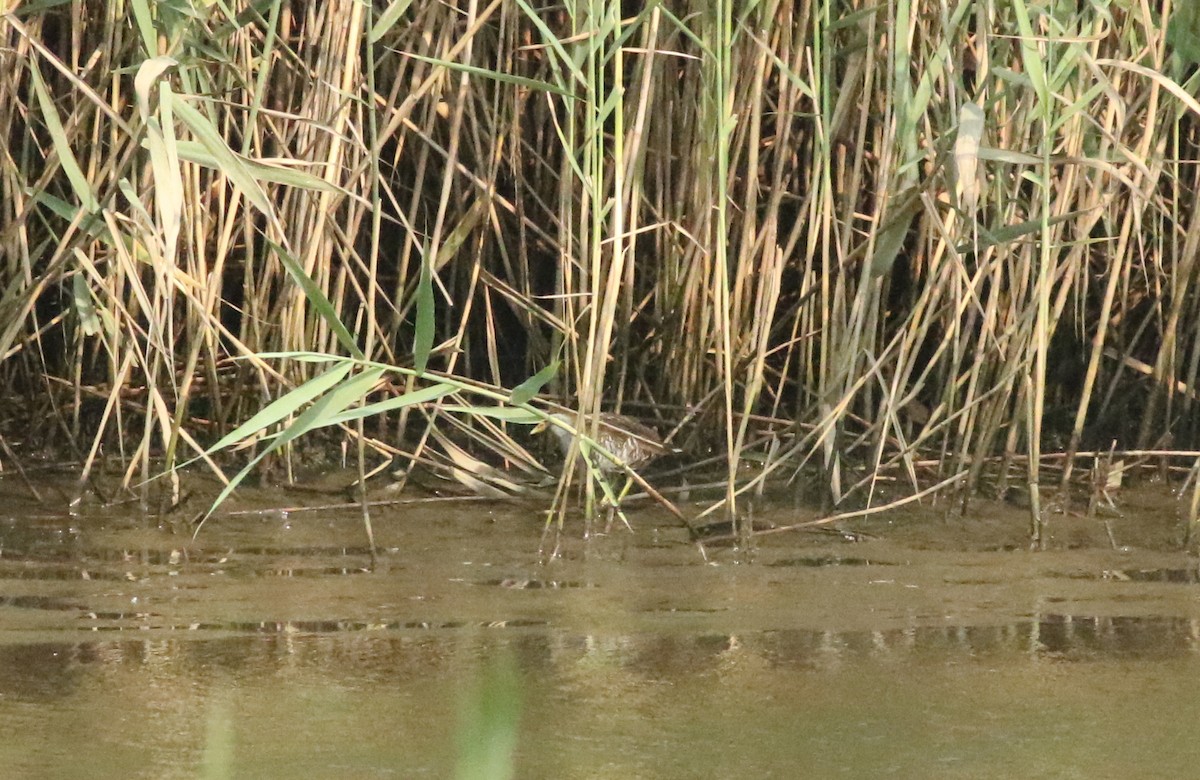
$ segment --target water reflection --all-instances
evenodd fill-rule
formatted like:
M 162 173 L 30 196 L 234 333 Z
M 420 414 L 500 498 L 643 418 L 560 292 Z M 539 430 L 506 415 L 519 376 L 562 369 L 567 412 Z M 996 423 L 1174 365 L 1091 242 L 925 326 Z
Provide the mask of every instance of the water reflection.
M 206 750 L 214 711 L 228 724 L 234 777 L 445 777 L 451 772 L 457 700 L 493 657 L 510 653 L 520 671 L 523 707 L 518 755 L 520 777 L 768 777 L 817 776 L 1186 776 L 1200 758 L 1188 731 L 1200 708 L 1200 624 L 1195 563 L 1173 555 L 1121 556 L 1106 550 L 1050 554 L 917 551 L 883 541 L 844 547 L 836 540 L 764 547 L 749 565 L 734 557 L 704 562 L 681 534 L 618 535 L 541 567 L 534 551 L 541 524 L 535 515 L 417 517 L 412 509 L 376 527 L 391 551 L 377 569 L 368 569 L 355 517 L 292 524 L 217 523 L 195 545 L 153 525 L 72 522 L 70 532 L 0 525 L 0 728 L 11 737 L 0 744 L 4 777 L 194 777 Z
M 484 658 L 500 646 L 508 647 L 528 672 L 557 674 L 601 658 L 609 672 L 621 671 L 635 678 L 665 682 L 715 672 L 734 663 L 761 669 L 836 669 L 868 664 L 954 664 L 995 661 L 1010 664 L 1028 662 L 1160 661 L 1200 656 L 1200 620 L 1173 618 L 1126 618 L 1049 615 L 1040 620 L 993 626 L 915 627 L 903 630 L 838 632 L 786 629 L 730 634 L 675 635 L 670 633 L 576 635 L 552 630 L 546 622 L 527 620 L 498 621 L 490 624 L 357 623 L 349 621 L 230 624 L 192 627 L 197 639 L 167 638 L 156 632 L 155 639 L 28 643 L 0 646 L 0 697 L 29 700 L 67 696 L 82 677 L 105 674 L 104 668 L 167 662 L 187 669 L 273 675 L 282 666 L 302 665 L 321 675 L 343 676 L 347 657 L 353 657 L 356 673 L 383 674 L 416 665 L 433 674 L 461 662 L 461 658 Z M 203 640 L 205 631 L 235 635 Z

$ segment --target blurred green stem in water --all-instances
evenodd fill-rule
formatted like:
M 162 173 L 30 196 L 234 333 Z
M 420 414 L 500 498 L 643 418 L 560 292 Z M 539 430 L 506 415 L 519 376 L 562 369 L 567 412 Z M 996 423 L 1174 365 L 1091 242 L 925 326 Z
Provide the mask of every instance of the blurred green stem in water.
M 514 777 L 514 757 L 517 741 L 520 705 L 519 674 L 511 654 L 503 653 L 488 663 L 460 705 L 459 725 L 457 734 L 458 756 L 455 777 L 459 780 L 505 780 Z

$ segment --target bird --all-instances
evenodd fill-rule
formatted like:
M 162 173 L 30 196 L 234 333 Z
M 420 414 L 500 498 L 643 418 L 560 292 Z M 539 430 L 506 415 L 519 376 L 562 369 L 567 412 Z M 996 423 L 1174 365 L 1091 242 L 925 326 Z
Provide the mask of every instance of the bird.
M 609 517 L 606 532 L 611 529 L 614 514 L 619 514 L 628 528 L 628 524 L 618 507 L 632 486 L 634 480 L 630 471 L 665 454 L 678 451 L 667 447 L 655 430 L 628 416 L 612 413 L 600 413 L 594 440 L 587 438 L 588 430 L 584 429 L 579 445 L 579 456 L 592 466 L 593 474 L 602 483 L 609 510 Z M 550 428 L 554 434 L 565 457 L 569 456 L 578 434 L 573 429 L 579 416 L 570 412 L 553 412 L 533 430 L 537 432 Z M 625 472 L 624 487 L 614 496 L 610 475 L 618 472 Z M 617 462 L 601 452 L 592 457 L 592 445 L 596 445 L 615 457 Z
M 633 530 L 619 506 L 634 483 L 633 470 L 661 456 L 682 451 L 666 445 L 654 429 L 628 416 L 612 413 L 600 413 L 596 419 L 594 439 L 588 438 L 591 433 L 575 412 L 552 412 L 534 429 L 535 433 L 551 428 L 565 457 L 570 457 L 573 448 L 577 451 L 579 459 L 584 461 L 591 477 L 599 483 L 604 493 L 603 505 L 608 506 L 608 518 L 604 534 L 611 532 L 615 517 L 619 517 L 627 529 Z M 650 495 L 666 506 L 690 528 L 690 524 L 675 507 L 642 482 Z M 615 473 L 625 473 L 624 487 L 615 495 L 611 475 Z M 604 449 L 605 453 L 593 453 L 597 449 Z
M 664 443 L 655 430 L 631 417 L 613 413 L 601 413 L 598 417 L 598 424 L 594 440 L 585 440 L 590 444 L 595 444 L 616 458 L 620 462 L 615 462 L 602 454 L 593 460 L 596 469 L 604 475 L 638 467 L 672 451 Z M 550 424 L 549 419 L 535 428 L 535 433 L 550 428 L 557 439 L 564 456 L 569 455 L 577 434 L 573 429 L 578 418 L 574 413 L 556 412 L 548 416 L 567 426 Z M 581 432 L 586 436 L 588 432 L 585 427 Z

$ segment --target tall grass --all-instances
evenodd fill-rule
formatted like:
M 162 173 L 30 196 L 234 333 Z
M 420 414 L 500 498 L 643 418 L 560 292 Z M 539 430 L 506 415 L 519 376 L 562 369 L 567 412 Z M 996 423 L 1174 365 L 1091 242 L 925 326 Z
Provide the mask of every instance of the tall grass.
M 537 414 L 481 415 L 523 381 L 588 414 L 618 409 L 671 429 L 695 461 L 720 460 L 726 496 L 709 508 L 736 516 L 744 492 L 812 464 L 828 506 L 875 500 L 880 478 L 954 485 L 960 498 L 1016 480 L 1029 484 L 1036 539 L 1047 453 L 1065 453 L 1058 484 L 1069 485 L 1077 454 L 1089 449 L 1195 448 L 1197 441 L 1197 105 L 1198 14 L 1188 5 L 974 3 L 710 2 L 623 4 L 602 0 L 429 3 L 158 3 L 27 4 L 3 15 L 0 55 L 0 285 L 0 346 L 5 400 L 31 436 L 73 447 L 86 478 L 101 457 L 121 465 L 126 485 L 195 455 L 295 388 L 338 390 L 335 416 L 360 446 L 360 463 L 388 453 L 465 477 L 473 460 L 535 468 L 518 429 Z M 327 378 L 328 363 L 283 358 L 301 353 L 343 355 L 345 374 Z M 348 408 L 393 399 L 365 428 Z M 307 414 L 299 402 L 272 425 Z

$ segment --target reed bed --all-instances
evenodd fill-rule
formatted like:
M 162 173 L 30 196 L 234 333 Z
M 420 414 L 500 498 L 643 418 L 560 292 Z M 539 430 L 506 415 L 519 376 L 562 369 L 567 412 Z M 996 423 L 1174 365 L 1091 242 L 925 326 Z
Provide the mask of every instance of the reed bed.
M 249 441 L 259 457 L 286 455 L 300 433 L 336 425 L 357 449 L 362 477 L 386 454 L 450 474 L 480 490 L 503 490 L 510 473 L 538 469 L 523 430 L 545 414 L 544 396 L 586 413 L 620 410 L 667 429 L 692 460 L 717 462 L 725 494 L 708 509 L 731 516 L 765 482 L 813 472 L 829 507 L 872 504 L 881 475 L 904 480 L 913 496 L 936 484 L 959 499 L 1015 481 L 1029 486 L 1036 539 L 1044 487 L 1068 487 L 1080 451 L 1170 450 L 1189 460 L 1200 445 L 1197 148 L 1200 15 L 1189 3 L 858 2 L 537 2 L 530 0 L 106 3 L 13 3 L 0 22 L 0 347 L 6 440 L 54 442 L 73 451 L 85 479 L 103 462 L 119 464 L 127 487 L 196 457 L 227 468 L 216 452 Z M 1048 453 L 1064 468 L 1043 471 Z

